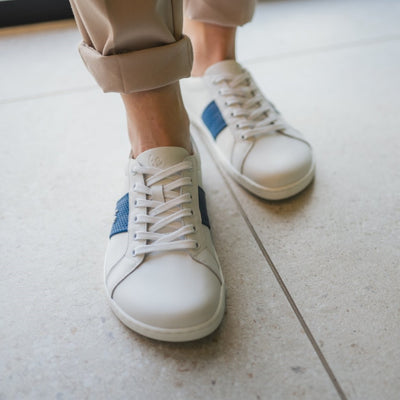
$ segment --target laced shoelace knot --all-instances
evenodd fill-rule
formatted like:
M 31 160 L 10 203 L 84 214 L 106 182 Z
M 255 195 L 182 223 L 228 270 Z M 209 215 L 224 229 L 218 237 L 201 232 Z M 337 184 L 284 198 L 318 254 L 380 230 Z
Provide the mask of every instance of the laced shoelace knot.
M 199 248 L 198 242 L 188 237 L 196 232 L 195 224 L 185 222 L 185 218 L 192 219 L 194 212 L 190 206 L 193 196 L 189 193 L 183 193 L 181 189 L 185 186 L 191 186 L 193 183 L 191 178 L 183 175 L 183 172 L 192 169 L 191 161 L 183 161 L 165 169 L 138 165 L 133 168 L 132 174 L 142 174 L 145 178 L 143 183 L 137 183 L 133 185 L 132 192 L 143 195 L 134 200 L 134 208 L 145 208 L 146 212 L 134 215 L 134 224 L 144 224 L 146 230 L 137 230 L 134 234 L 134 240 L 147 242 L 136 247 L 133 254 L 140 255 L 152 252 L 192 249 Z
M 224 104 L 231 109 L 230 116 L 234 119 L 236 128 L 239 132 L 241 139 L 246 140 L 256 136 L 264 135 L 285 129 L 285 125 L 280 119 L 279 114 L 274 107 L 259 91 L 250 74 L 246 70 L 242 73 L 233 75 L 216 75 L 212 81 L 213 84 L 218 85 L 225 83 L 218 91 L 219 95 L 224 98 Z

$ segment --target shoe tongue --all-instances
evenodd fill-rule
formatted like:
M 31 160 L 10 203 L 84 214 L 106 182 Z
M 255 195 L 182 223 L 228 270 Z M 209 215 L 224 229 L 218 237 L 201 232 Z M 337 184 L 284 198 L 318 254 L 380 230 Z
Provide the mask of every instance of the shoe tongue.
M 158 147 L 142 152 L 136 157 L 136 161 L 141 165 L 147 167 L 154 167 L 162 170 L 177 164 L 181 162 L 189 155 L 188 151 L 181 147 Z M 151 186 L 152 195 L 146 197 L 164 203 L 166 200 L 163 185 L 173 181 L 173 177 L 168 177 Z M 176 230 L 183 226 L 183 221 L 174 221 L 158 231 L 158 232 L 167 234 Z M 180 210 L 180 207 L 174 207 L 157 215 L 160 217 L 166 217 Z
M 204 76 L 224 74 L 234 75 L 239 74 L 243 72 L 243 69 L 241 65 L 234 60 L 225 60 L 212 65 L 206 70 Z
M 189 154 L 184 148 L 180 147 L 158 147 L 156 148 L 150 149 L 139 154 L 136 158 L 140 165 L 150 167 L 154 167 L 164 169 L 176 164 L 184 160 Z

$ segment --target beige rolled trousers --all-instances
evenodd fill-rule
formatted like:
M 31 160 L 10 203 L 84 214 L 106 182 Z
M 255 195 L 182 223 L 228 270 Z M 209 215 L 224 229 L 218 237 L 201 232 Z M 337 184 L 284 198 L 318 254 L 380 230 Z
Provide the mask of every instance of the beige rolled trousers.
M 76 21 L 83 38 L 79 51 L 86 66 L 104 92 L 130 93 L 158 88 L 170 84 L 190 75 L 193 59 L 193 53 L 189 38 L 182 34 L 183 12 L 192 19 L 224 26 L 240 26 L 251 20 L 254 10 L 256 0 L 184 0 L 184 7 L 181 0 L 70 0 Z

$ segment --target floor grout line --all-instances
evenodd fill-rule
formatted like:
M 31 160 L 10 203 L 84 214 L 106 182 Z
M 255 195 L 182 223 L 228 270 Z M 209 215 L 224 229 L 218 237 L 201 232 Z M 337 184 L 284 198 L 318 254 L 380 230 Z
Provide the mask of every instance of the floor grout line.
M 278 61 L 283 59 L 287 59 L 294 58 L 301 56 L 306 56 L 315 54 L 319 54 L 327 52 L 338 51 L 344 49 L 348 49 L 366 46 L 393 41 L 400 41 L 400 34 L 393 34 L 373 38 L 354 40 L 354 41 L 338 43 L 330 45 L 323 46 L 319 46 L 312 48 L 307 49 L 290 51 L 278 54 L 268 56 L 264 56 L 256 58 L 251 58 L 243 60 L 243 63 L 250 65 L 261 63 L 267 61 Z
M 0 28 L 0 38 L 5 37 L 28 34 L 37 33 L 56 31 L 74 28 L 77 29 L 77 26 L 73 18 L 68 18 L 66 19 L 34 23 L 3 27 Z
M 326 52 L 336 51 L 344 49 L 353 48 L 392 41 L 400 40 L 400 34 L 393 34 L 373 38 L 356 40 L 355 41 L 339 43 L 325 46 L 321 46 L 313 48 L 293 51 L 289 51 L 289 52 L 256 58 L 243 59 L 243 63 L 250 65 L 258 64 L 267 61 L 276 61 L 314 54 L 320 54 Z M 8 104 L 48 97 L 87 91 L 97 89 L 97 86 L 93 84 L 89 86 L 84 86 L 62 90 L 43 92 L 38 94 L 0 99 L 0 104 Z M 69 19 L 67 22 L 72 25 Z
M 341 400 L 348 400 L 342 388 L 328 363 L 311 331 L 306 322 L 278 271 L 256 231 L 243 208 L 238 198 L 235 194 L 227 178 L 218 161 L 214 157 L 213 151 L 209 153 L 232 197 L 240 213 L 270 268 L 291 307 L 304 331 L 319 359 L 322 365 L 329 377 Z M 196 127 L 194 127 L 198 136 L 206 149 L 209 149 L 208 145 L 205 140 L 202 139 Z
M 10 98 L 0 99 L 0 104 L 10 104 L 20 102 L 27 101 L 44 98 L 54 96 L 58 96 L 67 94 L 71 94 L 77 92 L 87 92 L 92 90 L 96 90 L 99 88 L 95 85 L 88 86 L 84 86 L 67 89 L 63 89 L 54 91 L 44 92 L 33 95 L 29 95 L 25 96 Z
M 298 308 L 295 302 L 283 280 L 258 235 L 237 198 L 233 193 L 232 189 L 229 186 L 229 190 L 232 195 L 237 206 L 244 220 L 257 244 L 285 295 L 291 307 L 297 318 L 316 353 L 336 390 L 341 400 L 347 400 L 347 398 L 332 370 L 315 339 L 304 318 Z

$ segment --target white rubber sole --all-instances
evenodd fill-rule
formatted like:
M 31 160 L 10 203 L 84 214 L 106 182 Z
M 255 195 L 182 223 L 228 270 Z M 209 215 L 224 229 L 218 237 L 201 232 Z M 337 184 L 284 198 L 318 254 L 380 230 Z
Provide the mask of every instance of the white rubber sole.
M 199 137 L 207 147 L 208 149 L 222 165 L 222 166 L 234 180 L 250 192 L 261 198 L 268 200 L 282 200 L 293 196 L 304 190 L 313 180 L 315 173 L 315 161 L 313 157 L 312 165 L 309 170 L 301 179 L 289 185 L 276 188 L 271 188 L 260 185 L 250 179 L 237 171 L 220 151 L 204 124 L 200 121 L 198 121 L 189 113 L 192 127 Z
M 125 326 L 138 333 L 149 338 L 169 342 L 183 342 L 196 340 L 207 336 L 217 329 L 223 319 L 225 310 L 225 285 L 223 284 L 221 288 L 219 303 L 214 315 L 208 320 L 198 325 L 185 328 L 169 329 L 162 328 L 146 324 L 133 318 L 122 310 L 115 301 L 111 298 L 107 291 L 107 296 L 112 310 L 117 317 Z

